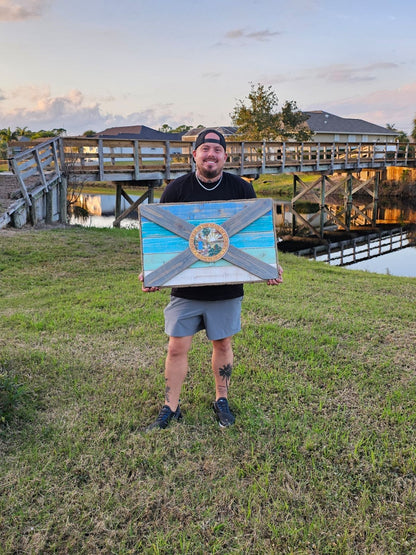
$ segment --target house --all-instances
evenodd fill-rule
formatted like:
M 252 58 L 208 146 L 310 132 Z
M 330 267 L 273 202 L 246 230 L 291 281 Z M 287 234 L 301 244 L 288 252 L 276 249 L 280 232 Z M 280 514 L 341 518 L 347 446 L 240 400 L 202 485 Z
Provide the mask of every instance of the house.
M 92 137 L 106 139 L 122 139 L 146 141 L 181 141 L 184 133 L 167 133 L 159 131 L 143 125 L 128 126 L 111 127 L 97 133 Z M 151 159 L 152 161 L 163 160 L 163 149 L 158 147 L 151 146 L 147 147 L 141 146 L 141 155 L 144 156 L 143 160 Z M 114 147 L 111 154 L 123 153 L 127 151 L 130 152 L 129 148 L 123 150 L 123 147 Z M 85 147 L 83 152 L 97 153 L 97 147 Z M 180 154 L 182 149 L 178 146 L 171 149 L 172 154 Z M 113 160 L 119 161 L 118 157 Z M 156 157 L 160 154 L 161 158 Z
M 336 142 L 346 143 L 367 142 L 394 143 L 400 133 L 360 119 L 349 118 L 345 118 L 328 113 L 328 112 L 319 110 L 302 112 L 309 117 L 305 123 L 314 134 L 311 140 L 315 142 L 329 143 Z
M 134 140 L 134 139 L 145 140 L 159 140 L 181 141 L 183 133 L 167 133 L 159 131 L 143 125 L 135 125 L 133 126 L 111 127 L 95 134 L 94 137 L 99 138 L 129 139 Z
M 367 142 L 394 143 L 400 133 L 360 119 L 348 118 L 337 116 L 328 112 L 319 110 L 320 111 L 308 111 L 302 112 L 309 117 L 305 123 L 314 134 L 311 139 L 312 142 L 332 143 L 337 142 L 345 143 L 350 142 Z M 233 140 L 232 136 L 237 132 L 237 127 L 228 126 L 212 127 L 219 131 L 225 136 L 226 140 Z M 201 131 L 206 128 L 201 127 L 190 130 L 182 136 L 182 140 L 193 142 Z

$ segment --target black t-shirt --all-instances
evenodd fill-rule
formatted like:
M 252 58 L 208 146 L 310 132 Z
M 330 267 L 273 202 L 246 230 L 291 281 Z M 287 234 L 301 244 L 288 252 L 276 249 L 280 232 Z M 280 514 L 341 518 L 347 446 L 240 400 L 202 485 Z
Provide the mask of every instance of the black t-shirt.
M 206 184 L 202 184 L 208 188 L 212 187 L 212 190 L 207 191 L 200 185 L 193 172 L 180 177 L 168 184 L 160 199 L 160 203 L 178 203 L 208 201 L 233 200 L 256 198 L 253 186 L 248 182 L 240 177 L 223 171 L 222 179 L 218 186 L 214 183 Z M 239 297 L 243 295 L 243 284 L 233 284 L 227 285 L 223 285 L 184 287 L 180 287 L 172 288 L 172 295 L 183 298 L 197 300 L 225 300 Z

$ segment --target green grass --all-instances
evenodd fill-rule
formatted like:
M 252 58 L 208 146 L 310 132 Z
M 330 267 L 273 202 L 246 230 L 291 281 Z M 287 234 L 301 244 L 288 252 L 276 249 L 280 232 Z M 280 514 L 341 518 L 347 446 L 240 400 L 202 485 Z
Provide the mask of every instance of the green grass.
M 253 183 L 254 188 L 258 196 L 264 196 L 279 197 L 283 200 L 291 200 L 293 196 L 293 176 L 289 174 L 262 174 Z M 306 174 L 302 176 L 302 181 L 306 183 L 311 183 L 316 180 L 319 176 L 314 174 Z
M 163 309 L 169 298 L 169 290 L 143 295 L 136 278 L 141 266 L 137 231 L 74 228 L 0 233 L 0 367 L 12 382 L 25 388 L 12 416 L 0 428 L 0 553 L 150 553 L 361 554 L 414 553 L 416 549 L 416 444 L 415 318 L 416 280 L 356 272 L 281 254 L 285 282 L 282 286 L 247 285 L 242 317 L 243 329 L 234 340 L 235 362 L 230 400 L 237 417 L 236 426 L 226 431 L 219 430 L 210 406 L 214 389 L 210 369 L 210 344 L 201 333 L 195 338 L 190 358 L 190 371 L 181 396 L 185 420 L 163 431 L 143 432 L 162 404 L 166 336 L 163 331 Z
M 258 196 L 267 196 L 278 197 L 289 200 L 293 197 L 293 176 L 286 174 L 261 174 L 258 179 L 253 181 L 253 186 Z M 112 193 L 115 194 L 115 189 L 114 185 L 106 185 L 105 182 L 96 182 L 93 184 L 85 184 L 83 188 L 83 193 L 98 194 Z M 148 190 L 148 187 L 140 187 L 130 188 L 127 186 L 124 188 L 127 193 L 133 195 L 139 195 Z M 313 174 L 311 175 L 303 175 L 302 180 L 306 183 L 312 182 L 317 179 L 317 175 Z M 155 196 L 159 196 L 163 190 L 164 186 L 155 188 Z

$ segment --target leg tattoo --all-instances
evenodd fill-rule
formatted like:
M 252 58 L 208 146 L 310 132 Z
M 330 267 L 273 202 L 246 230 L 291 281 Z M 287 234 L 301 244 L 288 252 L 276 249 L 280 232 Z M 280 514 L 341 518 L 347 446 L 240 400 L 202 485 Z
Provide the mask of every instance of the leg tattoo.
M 168 404 L 169 402 L 169 396 L 171 388 L 166 384 L 165 389 L 165 399 Z
M 232 372 L 232 368 L 231 364 L 227 364 L 225 365 L 219 369 L 219 374 L 225 382 L 225 386 L 228 393 L 228 391 L 229 385 Z

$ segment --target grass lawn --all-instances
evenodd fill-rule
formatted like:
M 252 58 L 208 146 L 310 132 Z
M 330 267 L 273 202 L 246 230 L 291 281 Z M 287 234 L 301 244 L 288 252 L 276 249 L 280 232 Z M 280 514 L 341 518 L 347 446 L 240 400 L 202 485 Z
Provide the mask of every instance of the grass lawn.
M 137 280 L 140 256 L 137 230 L 73 228 L 0 232 L 0 410 L 0 553 L 131 554 L 235 553 L 240 554 L 410 554 L 416 552 L 416 382 L 415 279 L 355 272 L 281 254 L 285 283 L 275 288 L 262 284 L 247 284 L 242 316 L 244 329 L 234 338 L 235 363 L 229 401 L 238 419 L 232 429 L 220 431 L 211 408 L 214 389 L 210 368 L 210 345 L 202 333 L 195 338 L 190 360 L 190 370 L 182 394 L 184 422 L 145 434 L 144 427 L 155 418 L 163 401 L 166 337 L 163 331 L 163 313 L 170 291 L 142 294 Z

